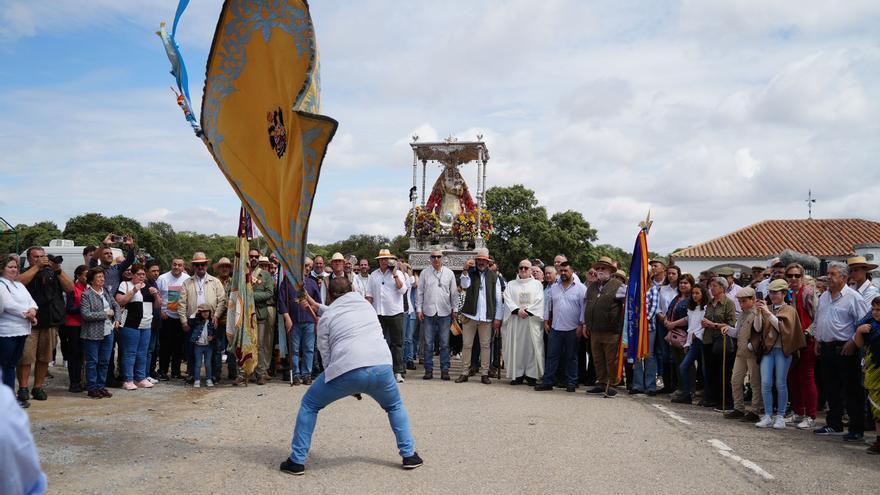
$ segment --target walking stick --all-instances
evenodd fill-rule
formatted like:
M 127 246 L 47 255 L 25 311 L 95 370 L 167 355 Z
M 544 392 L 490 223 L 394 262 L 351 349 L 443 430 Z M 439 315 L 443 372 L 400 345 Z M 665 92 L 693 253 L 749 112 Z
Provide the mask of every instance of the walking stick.
M 722 411 L 726 411 L 726 363 L 727 334 L 722 335 L 723 341 L 722 371 Z

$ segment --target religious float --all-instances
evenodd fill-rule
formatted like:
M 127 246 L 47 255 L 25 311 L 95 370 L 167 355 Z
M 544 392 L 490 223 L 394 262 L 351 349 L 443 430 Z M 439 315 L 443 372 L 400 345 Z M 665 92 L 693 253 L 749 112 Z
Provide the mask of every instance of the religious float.
M 416 271 L 430 266 L 430 251 L 439 249 L 445 253 L 445 265 L 456 271 L 462 270 L 466 261 L 475 255 L 475 249 L 485 247 L 485 241 L 493 231 L 491 214 L 485 209 L 486 167 L 490 154 L 480 134 L 475 141 L 460 142 L 451 136 L 441 142 L 419 142 L 417 134 L 410 145 L 413 151 L 413 184 L 409 194 L 412 204 L 404 223 L 410 239 L 410 247 L 407 251 L 409 262 Z M 461 172 L 462 167 L 471 163 L 476 163 L 476 184 L 475 199 Z M 440 172 L 426 198 L 426 180 L 429 162 L 439 166 Z M 419 174 L 421 178 L 421 189 L 419 193 Z

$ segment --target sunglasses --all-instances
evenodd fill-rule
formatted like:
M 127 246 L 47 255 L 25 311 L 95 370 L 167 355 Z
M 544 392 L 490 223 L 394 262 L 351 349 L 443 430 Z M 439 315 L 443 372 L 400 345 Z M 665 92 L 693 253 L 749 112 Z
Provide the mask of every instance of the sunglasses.
M 207 263 L 193 263 L 192 265 L 195 267 L 202 267 L 207 265 Z
M 259 258 L 259 255 L 251 255 L 250 254 L 249 259 L 255 259 Z
M 530 267 L 524 266 L 520 266 L 517 268 L 521 271 L 525 270 L 529 270 L 532 268 Z
M 430 258 L 433 259 L 438 259 L 442 258 L 442 255 L 431 255 Z
M 788 273 L 784 276 L 786 276 L 786 278 L 794 278 L 798 279 L 802 278 L 802 274 L 798 273 Z

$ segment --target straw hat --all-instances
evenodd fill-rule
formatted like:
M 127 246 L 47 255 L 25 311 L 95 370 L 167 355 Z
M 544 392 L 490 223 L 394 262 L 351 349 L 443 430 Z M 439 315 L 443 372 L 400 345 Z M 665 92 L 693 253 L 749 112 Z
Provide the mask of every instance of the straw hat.
M 488 249 L 483 248 L 479 250 L 478 250 L 476 255 L 475 258 L 477 260 L 484 260 L 491 261 L 491 258 L 490 258 Z
M 616 269 L 611 258 L 607 256 L 602 256 L 595 262 L 591 266 L 591 268 L 607 268 L 613 271 L 611 272 L 616 272 Z
M 260 256 L 258 259 L 257 263 L 260 264 L 264 264 L 262 263 L 269 264 L 270 262 L 270 261 L 268 257 L 264 256 Z
M 331 262 L 336 260 L 345 261 L 345 259 L 341 253 L 337 252 L 333 254 L 331 258 Z
M 611 276 L 616 277 L 622 281 L 623 283 L 627 282 L 627 275 L 625 271 L 620 269 L 619 269 Z
M 201 252 L 195 252 L 191 261 L 191 263 L 209 263 L 211 260 L 206 257 L 205 253 Z
M 378 260 L 381 259 L 395 259 L 396 257 L 390 253 L 390 250 L 386 249 L 380 249 L 379 255 L 374 258 Z
M 225 257 L 221 257 L 218 261 L 218 262 L 213 265 L 214 270 L 217 270 L 219 267 L 224 266 L 228 266 L 233 267 L 232 263 L 229 258 Z
M 847 264 L 850 268 L 857 267 L 865 267 L 867 271 L 871 271 L 879 267 L 877 266 L 879 265 L 870 263 L 867 260 L 864 256 L 855 256 L 847 259 Z

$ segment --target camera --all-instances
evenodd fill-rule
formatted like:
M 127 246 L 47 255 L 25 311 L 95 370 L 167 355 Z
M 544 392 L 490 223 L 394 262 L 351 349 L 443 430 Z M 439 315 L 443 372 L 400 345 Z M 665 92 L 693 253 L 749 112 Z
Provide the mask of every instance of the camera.
M 111 241 L 115 243 L 122 243 L 124 240 L 124 236 L 118 235 L 112 235 L 111 237 Z
M 48 254 L 47 257 L 49 261 L 54 263 L 58 265 L 61 265 L 63 261 L 63 257 L 50 254 Z

